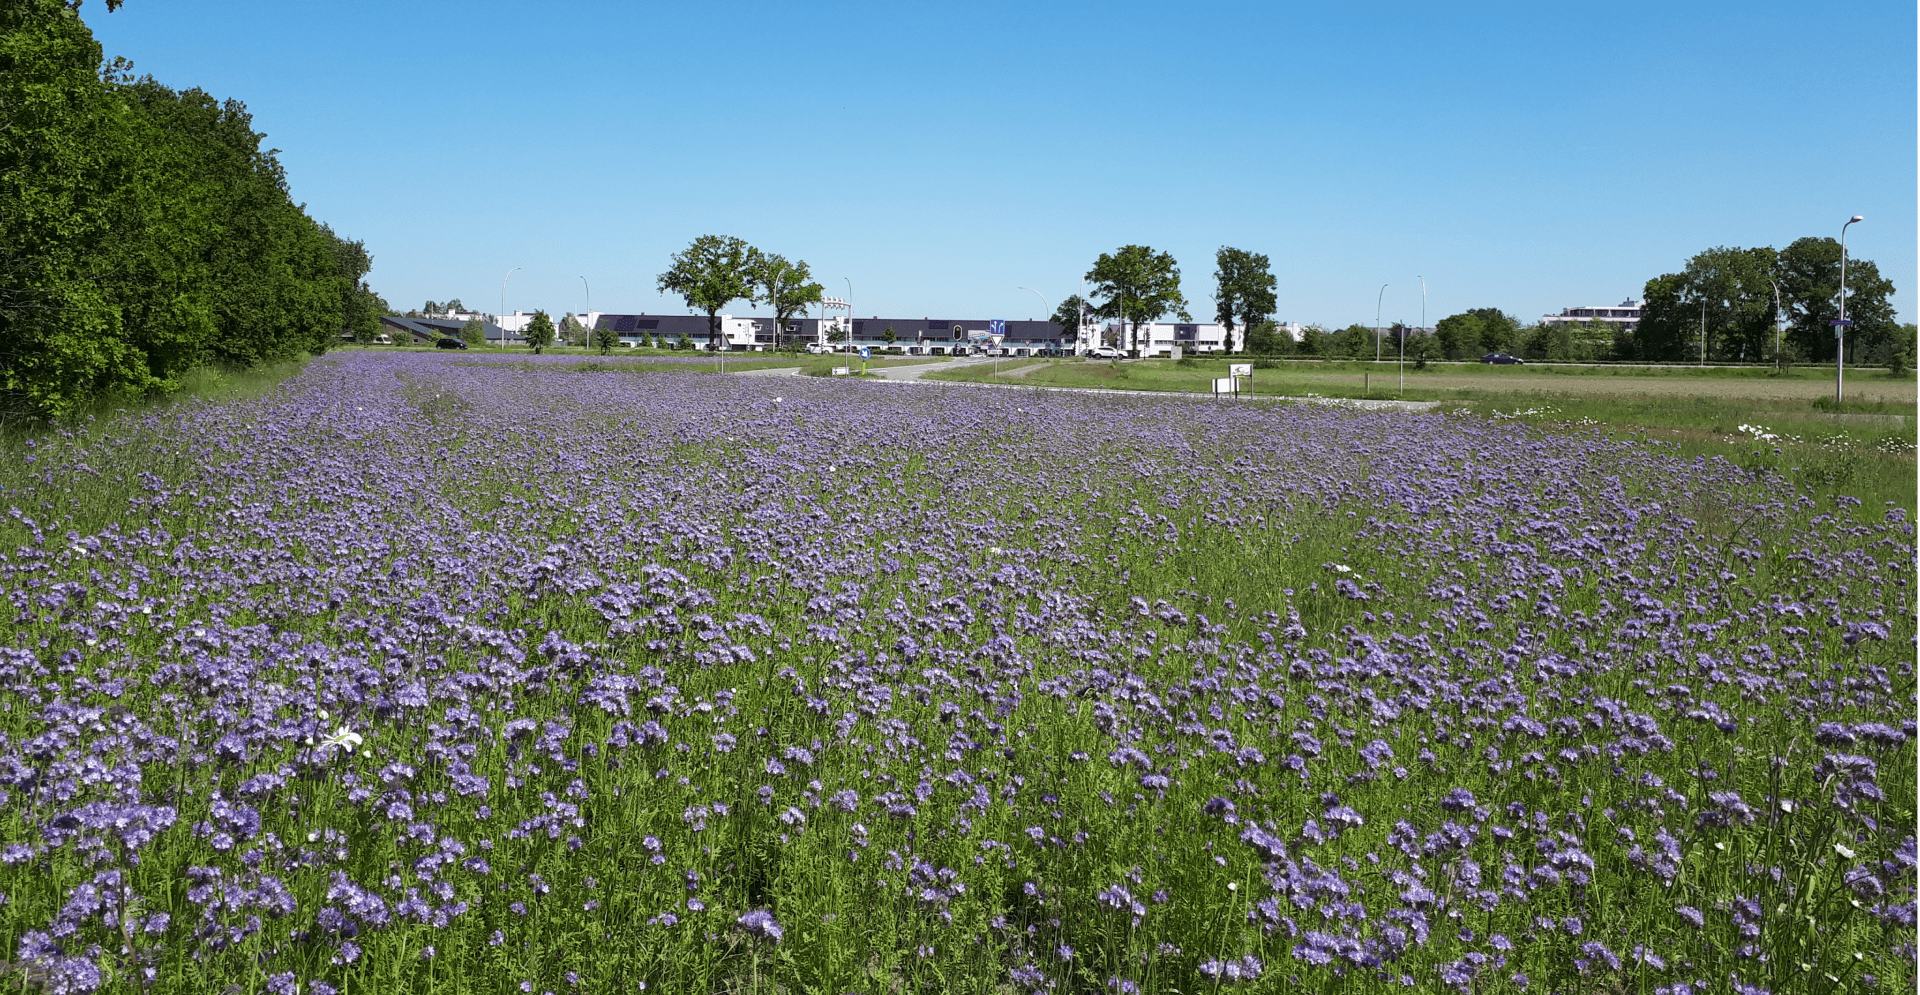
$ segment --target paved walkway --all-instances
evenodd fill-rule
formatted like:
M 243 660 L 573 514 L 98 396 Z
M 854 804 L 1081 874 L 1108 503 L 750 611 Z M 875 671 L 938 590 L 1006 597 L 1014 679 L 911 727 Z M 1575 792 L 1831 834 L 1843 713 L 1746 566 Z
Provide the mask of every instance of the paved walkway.
M 1209 394 L 1163 391 L 1110 389 L 973 381 L 908 381 L 932 385 L 1029 391 L 1049 391 L 1143 398 L 1181 399 L 1226 404 L 1282 402 L 1311 404 L 1371 411 L 1392 410 L 1414 412 L 1425 412 L 1437 409 L 1441 402 L 1386 399 L 1359 399 L 1306 396 L 1255 395 L 1219 396 Z
M 992 361 L 975 357 L 963 357 L 936 363 L 927 363 L 888 367 L 870 368 L 868 372 L 885 380 L 896 382 L 917 382 L 928 373 L 949 371 Z
M 927 373 L 993 362 L 972 356 L 940 363 L 878 368 L 868 370 L 883 382 L 975 388 L 1047 391 L 1146 398 L 1174 398 L 1225 404 L 1278 402 L 1315 404 L 1360 410 L 1393 410 L 1413 412 L 1427 412 L 1437 408 L 1441 402 L 1385 399 L 1328 398 L 1315 396 L 1241 395 L 1234 397 L 1216 397 L 1210 394 L 1053 386 L 1030 384 L 976 381 L 930 381 L 921 379 Z M 743 371 L 733 374 L 737 376 L 791 376 L 800 374 L 800 368 L 774 368 Z M 1004 372 L 1002 376 L 1017 376 L 1049 364 L 1036 363 Z

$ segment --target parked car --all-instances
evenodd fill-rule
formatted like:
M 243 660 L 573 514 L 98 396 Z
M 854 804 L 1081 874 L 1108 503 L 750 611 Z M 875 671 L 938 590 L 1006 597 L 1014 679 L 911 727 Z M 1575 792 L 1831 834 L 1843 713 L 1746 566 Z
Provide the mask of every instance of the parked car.
M 1491 353 L 1482 357 L 1483 364 L 1507 365 L 1525 365 L 1523 360 L 1505 353 Z
M 1120 354 L 1116 348 L 1102 346 L 1093 349 L 1087 354 L 1092 358 L 1115 359 L 1119 358 Z
M 464 350 L 468 348 L 467 343 L 457 338 L 449 337 L 444 337 L 436 340 L 436 348 L 447 349 L 457 349 Z

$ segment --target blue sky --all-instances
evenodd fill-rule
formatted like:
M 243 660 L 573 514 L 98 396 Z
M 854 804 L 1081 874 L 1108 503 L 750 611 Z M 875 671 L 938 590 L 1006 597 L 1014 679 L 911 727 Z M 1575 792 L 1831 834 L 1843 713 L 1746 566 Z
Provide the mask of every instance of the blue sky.
M 1213 251 L 1226 244 L 1271 256 L 1283 321 L 1370 324 L 1384 283 L 1383 320 L 1420 321 L 1424 275 L 1427 319 L 1490 305 L 1529 319 L 1573 305 L 1619 302 L 1707 246 L 1784 245 L 1803 235 L 1832 235 L 1857 212 L 1848 246 L 1895 282 L 1901 321 L 1914 321 L 1916 257 L 1916 14 L 1913 3 L 1299 4 L 1267 3 L 571 3 L 133 0 L 111 15 L 95 0 L 81 10 L 105 47 L 167 84 L 245 100 L 311 214 L 370 247 L 373 285 L 399 308 L 453 297 L 495 311 L 509 267 L 505 309 L 579 309 L 586 277 L 596 310 L 685 313 L 653 286 L 671 254 L 702 233 L 729 234 L 812 264 L 815 275 L 863 316 L 1045 317 L 1029 286 L 1057 304 L 1103 251 L 1136 242 L 1174 253 L 1196 318 L 1211 317 Z

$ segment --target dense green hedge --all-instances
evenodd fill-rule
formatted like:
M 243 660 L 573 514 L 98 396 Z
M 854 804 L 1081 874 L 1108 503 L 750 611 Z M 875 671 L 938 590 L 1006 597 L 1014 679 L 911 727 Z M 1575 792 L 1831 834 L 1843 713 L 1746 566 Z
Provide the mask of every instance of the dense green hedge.
M 60 0 L 0 0 L 0 411 L 9 416 L 58 416 L 101 397 L 173 390 L 187 371 L 206 362 L 244 366 L 323 351 L 342 334 L 377 323 L 379 300 L 360 279 L 371 266 L 363 244 L 340 238 L 293 202 L 273 150 L 263 150 L 243 104 L 132 77 L 124 60 L 107 60 L 74 6 Z

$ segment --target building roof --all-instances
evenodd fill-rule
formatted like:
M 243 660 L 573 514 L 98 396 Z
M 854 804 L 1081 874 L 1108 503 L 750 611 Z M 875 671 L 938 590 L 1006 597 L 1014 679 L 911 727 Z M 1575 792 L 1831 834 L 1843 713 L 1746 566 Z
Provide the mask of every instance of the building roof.
M 443 337 L 458 337 L 466 322 L 452 319 L 410 318 L 401 316 L 387 315 L 380 318 L 383 324 L 419 337 L 431 340 Z M 491 322 L 481 322 L 486 337 L 492 339 L 501 337 L 501 328 Z

